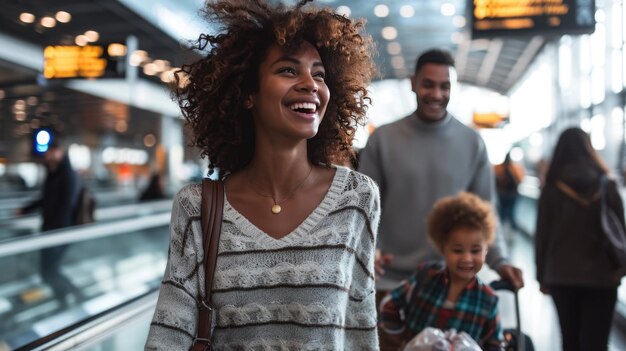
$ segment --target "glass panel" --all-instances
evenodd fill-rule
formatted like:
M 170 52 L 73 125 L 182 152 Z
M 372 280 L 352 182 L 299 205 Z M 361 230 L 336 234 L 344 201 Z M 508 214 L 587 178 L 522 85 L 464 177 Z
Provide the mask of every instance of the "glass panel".
M 622 27 L 623 23 L 622 22 L 621 5 L 619 2 L 615 2 L 612 6 L 611 13 L 611 33 L 610 31 L 611 39 L 611 44 L 612 48 L 616 49 L 620 49 L 622 46 Z
M 601 23 L 597 23 L 595 32 L 591 36 L 591 45 L 592 65 L 595 67 L 599 67 L 605 64 L 606 60 L 606 29 L 605 31 L 606 26 Z
M 595 67 L 592 72 L 591 77 L 591 99 L 593 104 L 600 104 L 605 98 L 605 71 L 603 67 Z
M 150 229 L 48 248 L 0 258 L 0 267 L 13 267 L 10 269 L 0 270 L 0 344 L 6 343 L 10 349 L 14 349 L 100 313 L 147 292 L 158 289 L 166 263 L 169 237 L 167 225 Z
M 611 67 L 611 88 L 614 93 L 619 93 L 622 89 L 622 76 L 623 72 L 622 61 L 622 52 L 619 50 L 612 50 Z
M 105 223 L 109 223 L 124 219 L 137 218 L 154 214 L 167 212 L 171 211 L 172 201 L 167 199 L 162 200 L 146 202 L 139 204 L 109 204 L 105 206 L 98 207 L 95 212 L 95 223 L 87 226 L 92 226 Z M 18 217 L 0 218 L 0 244 L 4 241 L 30 235 L 37 235 L 41 233 L 41 221 L 39 213 L 23 215 Z M 13 206 L 13 213 L 15 213 L 15 206 Z M 0 207 L 1 209 L 2 200 L 0 200 Z
M 591 119 L 591 142 L 594 149 L 598 150 L 602 150 L 606 147 L 605 128 L 605 116 L 601 114 L 596 114 Z
M 146 314 L 126 325 L 108 337 L 94 345 L 81 350 L 83 351 L 109 351 L 132 350 L 143 350 L 147 337 L 152 316 L 152 312 L 151 314 Z
M 562 90 L 570 90 L 571 86 L 572 64 L 572 38 L 569 36 L 563 36 L 560 41 L 559 50 L 559 85 Z

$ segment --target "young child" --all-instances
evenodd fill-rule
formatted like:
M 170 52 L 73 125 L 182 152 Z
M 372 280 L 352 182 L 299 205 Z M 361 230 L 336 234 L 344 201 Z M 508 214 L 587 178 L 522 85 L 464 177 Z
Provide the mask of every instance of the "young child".
M 493 290 L 478 279 L 476 275 L 483 265 L 489 244 L 495 239 L 495 219 L 491 205 L 473 194 L 462 192 L 457 196 L 444 198 L 436 202 L 428 217 L 428 235 L 435 247 L 444 258 L 446 262 L 427 262 L 420 265 L 412 276 L 391 292 L 380 302 L 380 327 L 390 334 L 397 336 L 398 342 L 407 342 L 427 327 L 433 327 L 445 330 L 454 329 L 468 333 L 485 350 L 502 350 L 502 334 L 497 308 L 498 300 Z

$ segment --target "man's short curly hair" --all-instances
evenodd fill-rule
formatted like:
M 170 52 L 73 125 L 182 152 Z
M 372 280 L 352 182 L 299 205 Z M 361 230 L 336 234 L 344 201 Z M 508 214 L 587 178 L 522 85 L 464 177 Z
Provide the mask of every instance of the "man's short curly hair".
M 428 235 L 437 250 L 443 253 L 443 248 L 453 230 L 461 228 L 466 229 L 480 230 L 487 244 L 491 244 L 495 238 L 495 229 L 496 221 L 491 204 L 475 195 L 467 192 L 461 192 L 456 196 L 446 197 L 439 200 L 435 203 L 427 218 L 428 228 Z
M 293 8 L 280 4 L 273 7 L 264 0 L 208 0 L 204 9 L 205 18 L 219 27 L 217 34 L 202 34 L 198 40 L 195 49 L 207 52 L 206 56 L 194 63 L 182 66 L 175 76 L 174 95 L 193 134 L 192 145 L 200 148 L 202 157 L 208 157 L 210 174 L 217 168 L 221 179 L 227 174 L 241 169 L 251 161 L 254 152 L 255 134 L 250 111 L 244 108 L 244 100 L 259 89 L 259 67 L 270 47 L 276 44 L 281 46 L 288 52 L 294 52 L 306 41 L 317 47 L 326 71 L 325 81 L 331 94 L 327 109 L 316 136 L 308 140 L 308 157 L 315 164 L 328 166 L 334 163 L 344 164 L 352 159 L 351 144 L 358 124 L 364 124 L 366 110 L 370 100 L 366 88 L 376 72 L 372 59 L 373 43 L 372 38 L 363 32 L 364 22 L 349 19 L 330 10 L 304 6 L 312 0 L 301 0 Z

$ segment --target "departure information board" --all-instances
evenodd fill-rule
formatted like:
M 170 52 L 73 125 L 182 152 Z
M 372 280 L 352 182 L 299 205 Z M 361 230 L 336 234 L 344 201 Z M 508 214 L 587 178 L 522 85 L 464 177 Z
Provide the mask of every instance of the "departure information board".
M 542 35 L 546 36 L 568 34 L 579 34 L 592 33 L 595 28 L 595 0 L 469 0 L 472 4 L 472 38 L 481 38 L 502 37 L 520 35 Z
M 49 46 L 44 49 L 44 68 L 43 73 L 45 78 L 49 79 L 62 78 L 97 78 L 105 76 L 107 72 L 107 68 L 111 69 L 112 62 L 107 58 L 104 47 L 95 45 L 79 46 L 65 46 L 59 45 L 57 46 Z

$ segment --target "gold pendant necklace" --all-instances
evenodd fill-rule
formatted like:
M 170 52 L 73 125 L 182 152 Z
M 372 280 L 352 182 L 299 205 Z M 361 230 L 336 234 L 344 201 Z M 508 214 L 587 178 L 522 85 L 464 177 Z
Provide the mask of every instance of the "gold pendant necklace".
M 276 200 L 273 195 L 265 194 L 264 194 L 260 192 L 255 189 L 254 190 L 258 195 L 271 198 L 273 200 L 274 204 L 271 208 L 271 212 L 276 215 L 280 214 L 282 210 L 281 204 L 285 201 L 292 197 L 299 188 L 304 184 L 311 174 L 313 169 L 313 168 L 312 164 L 311 167 L 306 177 L 288 194 L 288 196 L 279 201 Z
M 275 203 L 271 208 L 272 213 L 277 214 L 279 214 L 281 212 L 282 208 L 279 204 Z

